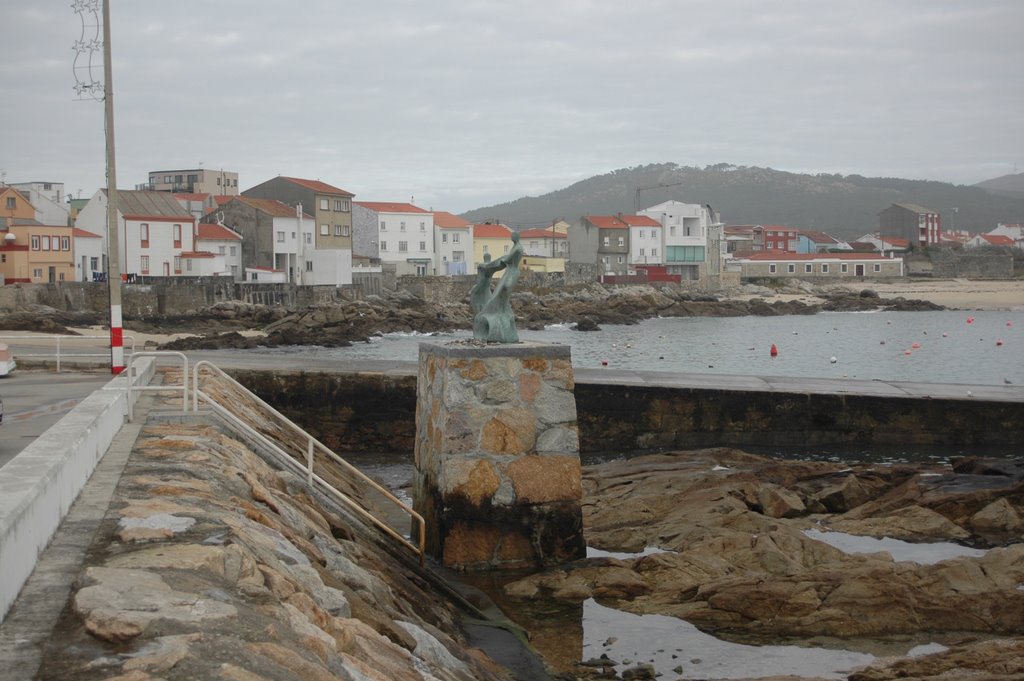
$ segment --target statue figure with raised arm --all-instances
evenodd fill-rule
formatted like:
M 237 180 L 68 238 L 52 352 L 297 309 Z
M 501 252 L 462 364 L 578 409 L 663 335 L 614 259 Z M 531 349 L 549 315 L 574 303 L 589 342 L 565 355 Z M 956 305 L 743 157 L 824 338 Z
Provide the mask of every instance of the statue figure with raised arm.
M 523 256 L 523 250 L 518 233 L 513 232 L 511 237 L 514 244 L 508 253 L 492 262 L 486 254 L 483 262 L 477 266 L 477 281 L 470 293 L 470 304 L 474 319 L 473 323 L 474 339 L 500 343 L 515 343 L 519 341 L 510 300 L 511 291 L 519 279 L 520 273 L 519 266 Z M 492 292 L 490 289 L 491 280 L 495 272 L 506 270 Z

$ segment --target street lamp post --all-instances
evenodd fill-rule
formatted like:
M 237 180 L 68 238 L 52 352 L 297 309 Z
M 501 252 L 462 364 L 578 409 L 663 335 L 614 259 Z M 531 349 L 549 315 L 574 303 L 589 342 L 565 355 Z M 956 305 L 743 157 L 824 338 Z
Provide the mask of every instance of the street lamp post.
M 107 199 L 108 281 L 110 309 L 111 372 L 116 375 L 122 372 L 125 367 L 123 341 L 120 258 L 118 236 L 118 202 L 116 176 L 111 48 L 110 0 L 103 0 L 104 99 L 105 136 L 106 148 L 107 182 Z

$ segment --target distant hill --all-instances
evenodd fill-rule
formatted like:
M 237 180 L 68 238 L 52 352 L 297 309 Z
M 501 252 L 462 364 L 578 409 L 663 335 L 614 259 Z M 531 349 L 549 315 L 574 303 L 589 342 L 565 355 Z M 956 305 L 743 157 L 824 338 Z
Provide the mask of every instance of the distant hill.
M 633 213 L 637 187 L 672 185 L 640 191 L 640 209 L 671 199 L 711 205 L 727 224 L 779 224 L 805 229 L 821 230 L 845 238 L 854 238 L 877 229 L 878 213 L 896 202 L 916 203 L 941 213 L 944 226 L 985 232 L 1000 222 L 1024 222 L 1024 197 L 991 194 L 982 188 L 940 182 L 830 174 L 797 174 L 765 168 L 721 164 L 700 168 L 664 163 L 617 170 L 580 181 L 566 188 L 536 197 L 524 197 L 513 201 L 470 211 L 462 216 L 477 223 L 491 219 L 516 227 L 548 224 L 559 217 L 573 223 L 585 214 Z
M 979 187 L 993 194 L 1008 196 L 1018 198 L 1024 198 L 1024 173 L 1011 174 L 988 180 L 976 184 L 975 187 Z

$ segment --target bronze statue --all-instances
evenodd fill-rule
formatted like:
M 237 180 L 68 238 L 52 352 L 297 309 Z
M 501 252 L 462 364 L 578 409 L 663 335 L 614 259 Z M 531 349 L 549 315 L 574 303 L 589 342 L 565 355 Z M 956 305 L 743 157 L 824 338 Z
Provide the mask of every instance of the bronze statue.
M 473 329 L 475 339 L 500 343 L 515 343 L 519 341 L 510 300 L 511 291 L 519 279 L 520 273 L 519 265 L 523 256 L 523 251 L 518 233 L 513 232 L 511 237 L 513 245 L 509 252 L 496 260 L 491 261 L 488 254 L 484 255 L 484 262 L 478 265 L 477 281 L 470 293 L 470 306 L 474 316 Z M 507 270 L 494 289 L 490 290 L 491 280 L 495 272 Z

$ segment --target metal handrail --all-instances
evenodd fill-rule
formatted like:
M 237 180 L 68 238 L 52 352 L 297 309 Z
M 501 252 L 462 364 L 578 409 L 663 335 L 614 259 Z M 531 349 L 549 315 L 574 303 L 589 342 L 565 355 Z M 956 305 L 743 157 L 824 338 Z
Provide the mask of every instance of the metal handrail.
M 312 487 L 318 486 L 418 555 L 421 567 L 425 559 L 425 520 L 420 514 L 396 497 L 391 492 L 341 457 L 263 400 L 254 394 L 210 361 L 202 360 L 193 366 L 193 410 L 198 411 L 201 398 L 220 414 L 283 458 L 284 462 L 306 475 L 307 483 Z M 217 402 L 215 397 L 201 390 L 199 384 L 201 369 L 209 369 L 215 377 L 226 380 L 231 386 L 244 392 L 257 404 L 276 418 L 283 425 L 299 436 L 306 439 L 306 466 L 301 466 L 296 458 L 239 416 Z M 355 499 L 337 489 L 314 471 L 314 460 L 317 450 L 358 480 L 367 485 L 405 512 L 417 525 L 417 546 L 389 525 L 375 516 Z
M 29 345 L 36 341 L 45 341 L 56 340 L 55 353 L 33 353 L 17 352 L 17 357 L 28 358 L 56 357 L 56 372 L 61 373 L 61 358 L 109 357 L 109 353 L 61 353 L 61 339 L 78 340 L 104 340 L 109 343 L 110 335 L 79 335 L 59 334 L 55 335 L 47 334 L 35 336 L 11 335 L 0 336 L 0 341 L 17 341 L 23 344 Z M 134 354 L 135 342 L 134 336 L 126 335 L 123 338 L 126 354 Z
M 133 420 L 133 406 L 132 391 L 154 391 L 165 392 L 171 390 L 177 390 L 178 386 L 155 385 L 133 386 L 135 381 L 132 372 L 135 360 L 141 357 L 178 357 L 182 362 L 182 383 L 180 387 L 182 394 L 182 411 L 187 413 L 189 402 L 188 394 L 189 384 L 188 358 L 183 352 L 173 351 L 145 351 L 130 354 L 127 358 L 125 371 L 127 383 L 127 419 L 130 424 Z

